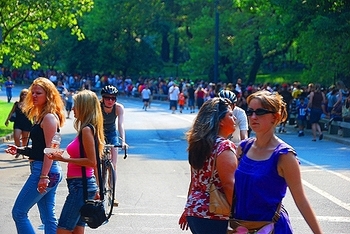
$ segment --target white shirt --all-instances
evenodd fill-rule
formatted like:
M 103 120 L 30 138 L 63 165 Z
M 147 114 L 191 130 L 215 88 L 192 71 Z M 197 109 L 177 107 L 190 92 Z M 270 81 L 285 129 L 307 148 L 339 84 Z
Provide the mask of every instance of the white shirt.
M 142 94 L 142 98 L 145 99 L 150 99 L 151 92 L 150 89 L 146 88 L 148 89 L 144 88 L 141 93 Z
M 247 117 L 245 111 L 241 108 L 237 106 L 234 107 L 233 113 L 236 118 L 235 124 L 236 122 L 236 127 L 234 132 L 230 138 L 230 140 L 236 144 L 237 147 L 241 141 L 240 132 L 242 130 L 248 130 L 248 122 Z
M 178 100 L 178 96 L 180 92 L 179 88 L 176 86 L 171 86 L 169 89 L 169 99 L 172 100 L 178 101 L 176 100 Z

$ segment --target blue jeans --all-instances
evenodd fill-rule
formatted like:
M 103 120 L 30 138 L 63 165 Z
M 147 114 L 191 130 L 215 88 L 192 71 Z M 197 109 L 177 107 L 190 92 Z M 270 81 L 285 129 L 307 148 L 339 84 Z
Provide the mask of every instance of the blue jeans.
M 228 220 L 218 220 L 202 218 L 190 216 L 187 216 L 186 218 L 191 231 L 194 234 L 211 234 L 215 233 L 216 234 L 226 234 L 227 232 L 228 224 Z
M 45 193 L 40 194 L 37 190 L 40 175 L 43 163 L 42 161 L 34 161 L 30 163 L 30 169 L 31 173 L 22 188 L 18 195 L 12 210 L 12 216 L 15 222 L 18 234 L 35 234 L 34 228 L 30 221 L 28 217 L 28 213 L 31 208 L 36 204 L 37 204 L 40 214 L 41 220 L 45 227 L 45 234 L 55 234 L 57 229 L 57 219 L 55 213 L 56 190 L 59 183 L 62 179 L 62 171 L 59 163 L 54 161 L 51 166 L 50 173 L 56 175 L 56 183 L 51 183 L 47 189 Z
M 63 207 L 58 224 L 58 228 L 66 230 L 73 231 L 76 226 L 85 226 L 85 222 L 80 219 L 80 208 L 84 205 L 83 187 L 82 178 L 74 178 L 72 179 L 67 179 L 67 184 L 69 192 Z M 94 199 L 98 188 L 95 177 L 87 178 L 88 199 L 90 200 Z
M 117 145 L 119 144 L 118 135 L 117 131 L 110 131 L 112 132 L 105 133 L 105 138 L 106 144 Z

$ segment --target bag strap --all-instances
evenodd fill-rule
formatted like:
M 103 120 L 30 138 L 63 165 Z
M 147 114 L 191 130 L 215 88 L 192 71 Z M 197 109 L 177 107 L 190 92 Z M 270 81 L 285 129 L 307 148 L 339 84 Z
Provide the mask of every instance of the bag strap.
M 99 184 L 99 190 L 100 200 L 104 200 L 103 188 L 102 183 L 101 163 L 97 144 L 97 139 L 95 134 L 94 133 L 95 147 L 96 156 L 97 164 L 97 172 Z M 82 172 L 83 184 L 83 195 L 84 201 L 87 201 L 88 199 L 87 186 L 86 169 L 83 165 L 81 168 Z M 80 151 L 80 157 L 83 158 L 85 157 L 85 154 L 82 142 L 82 132 L 79 133 Z M 93 127 L 91 124 L 86 125 L 94 132 Z

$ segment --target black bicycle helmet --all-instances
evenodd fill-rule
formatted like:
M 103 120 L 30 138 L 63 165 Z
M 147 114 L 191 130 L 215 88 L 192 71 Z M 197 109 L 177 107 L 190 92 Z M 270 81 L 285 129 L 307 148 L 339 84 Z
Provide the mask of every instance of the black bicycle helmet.
M 110 95 L 117 96 L 118 90 L 117 88 L 111 85 L 106 85 L 108 86 L 103 87 L 101 91 L 101 95 L 103 96 L 106 95 Z
M 234 92 L 227 90 L 222 90 L 218 93 L 218 97 L 222 98 L 226 98 L 230 100 L 233 104 L 237 102 L 237 98 Z

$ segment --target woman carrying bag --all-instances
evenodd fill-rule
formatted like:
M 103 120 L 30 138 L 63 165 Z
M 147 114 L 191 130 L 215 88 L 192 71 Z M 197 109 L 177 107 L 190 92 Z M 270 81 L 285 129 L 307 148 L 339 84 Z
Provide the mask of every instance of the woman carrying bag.
M 191 232 L 197 234 L 210 234 L 214 233 L 219 234 L 226 234 L 228 224 L 229 214 L 220 214 L 210 210 L 210 193 L 209 188 L 212 182 L 220 193 L 224 194 L 230 206 L 232 202 L 234 178 L 234 173 L 237 166 L 237 159 L 235 153 L 235 145 L 227 138 L 235 131 L 235 117 L 230 106 L 230 102 L 228 99 L 214 98 L 205 102 L 200 109 L 192 127 L 187 133 L 188 147 L 188 155 L 191 173 L 191 178 L 186 205 L 183 213 L 179 220 L 180 229 L 184 230 L 190 228 Z

